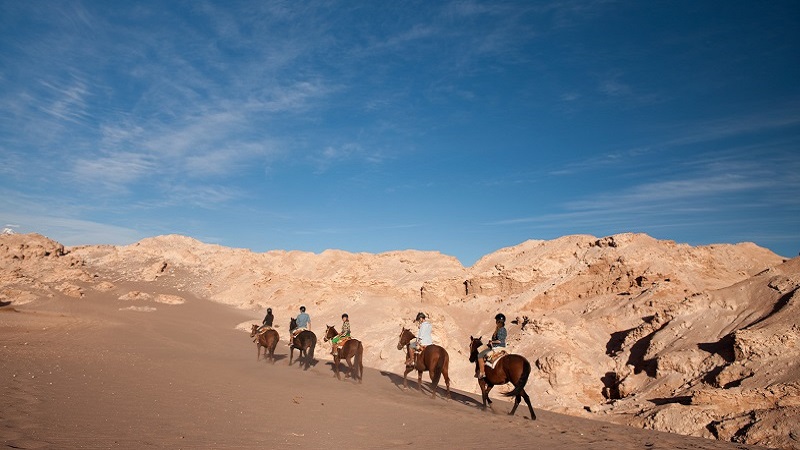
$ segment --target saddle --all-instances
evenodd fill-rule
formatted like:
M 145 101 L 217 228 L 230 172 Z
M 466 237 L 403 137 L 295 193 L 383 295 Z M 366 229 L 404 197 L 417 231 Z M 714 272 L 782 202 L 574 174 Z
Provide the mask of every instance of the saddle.
M 260 337 L 264 335 L 268 331 L 273 329 L 272 327 L 266 326 L 262 326 L 257 332 L 253 338 L 254 343 L 258 341 Z
M 485 361 L 485 365 L 493 369 L 496 364 L 505 356 L 508 354 L 505 349 L 498 349 L 493 351 L 486 355 Z
M 343 336 L 338 342 L 334 343 L 332 343 L 333 347 L 333 351 L 338 353 L 339 352 L 343 349 L 344 344 L 351 339 L 353 339 L 349 336 Z
M 422 353 L 427 346 L 420 344 L 414 349 L 414 355 L 413 360 L 406 360 L 406 366 L 410 367 L 416 365 L 416 363 L 420 357 L 421 357 Z
M 290 331 L 293 338 L 295 338 L 301 333 L 304 331 L 308 331 L 308 329 L 306 328 L 296 328 Z

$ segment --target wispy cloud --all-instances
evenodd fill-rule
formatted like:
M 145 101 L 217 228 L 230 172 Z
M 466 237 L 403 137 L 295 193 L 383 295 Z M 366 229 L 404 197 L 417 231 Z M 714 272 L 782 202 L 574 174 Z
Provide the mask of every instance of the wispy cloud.
M 73 177 L 76 181 L 89 184 L 100 184 L 106 187 L 120 187 L 138 180 L 144 176 L 152 173 L 156 165 L 154 160 L 146 155 L 126 152 L 117 152 L 110 156 L 93 159 L 86 159 L 82 158 L 77 160 L 72 170 Z
M 692 204 L 700 205 L 700 208 L 714 207 L 719 196 L 738 192 L 743 192 L 766 187 L 773 182 L 767 181 L 753 180 L 740 175 L 718 175 L 716 176 L 704 176 L 692 179 L 670 180 L 634 186 L 624 191 L 599 194 L 590 199 L 569 202 L 564 205 L 566 209 L 577 211 L 613 211 L 621 214 L 627 210 L 657 210 L 670 207 L 690 208 Z
M 671 132 L 675 137 L 663 143 L 664 146 L 673 146 L 693 144 L 714 141 L 733 137 L 800 125 L 800 116 L 797 105 L 788 104 L 780 108 L 770 107 L 768 111 L 759 111 L 743 115 L 714 118 L 704 121 L 673 125 Z
M 86 83 L 73 77 L 66 85 L 57 85 L 52 81 L 42 81 L 41 84 L 50 92 L 49 96 L 52 100 L 39 106 L 43 111 L 57 120 L 76 123 L 84 122 L 87 117 L 87 108 L 85 98 L 88 94 Z

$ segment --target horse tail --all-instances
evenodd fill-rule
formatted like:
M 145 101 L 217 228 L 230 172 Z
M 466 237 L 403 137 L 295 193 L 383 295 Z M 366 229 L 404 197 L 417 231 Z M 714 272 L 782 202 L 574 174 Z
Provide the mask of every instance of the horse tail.
M 309 349 L 308 355 L 309 361 L 313 360 L 314 356 L 315 349 L 317 341 L 316 334 L 315 336 L 312 332 L 312 336 L 311 343 Z
M 442 351 L 444 352 L 439 352 L 439 356 L 433 369 L 433 374 L 432 381 L 435 387 L 438 382 L 448 362 L 449 356 L 446 351 Z
M 359 382 L 363 381 L 363 345 L 359 339 L 355 360 L 355 370 L 358 375 Z
M 523 358 L 523 371 L 517 383 L 514 383 L 514 389 L 510 391 L 502 394 L 507 397 L 514 397 L 519 396 L 522 392 L 528 380 L 529 376 L 531 372 L 531 366 L 529 362 L 526 358 Z

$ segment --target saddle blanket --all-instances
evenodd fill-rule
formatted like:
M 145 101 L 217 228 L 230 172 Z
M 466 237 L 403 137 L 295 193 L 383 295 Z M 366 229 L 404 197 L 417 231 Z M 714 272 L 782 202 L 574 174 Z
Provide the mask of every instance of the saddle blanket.
M 291 331 L 292 337 L 295 338 L 301 333 L 305 331 L 310 331 L 306 328 L 296 328 L 292 330 Z
M 505 350 L 499 350 L 499 349 L 490 353 L 486 356 L 485 365 L 491 368 L 493 368 L 502 358 L 508 354 Z

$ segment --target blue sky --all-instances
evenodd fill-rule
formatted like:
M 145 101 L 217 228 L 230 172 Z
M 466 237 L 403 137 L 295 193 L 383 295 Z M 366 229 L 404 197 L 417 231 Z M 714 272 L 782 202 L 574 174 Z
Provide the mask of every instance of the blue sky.
M 532 239 L 551 239 L 570 234 L 607 235 L 632 231 L 694 245 L 751 241 L 791 258 L 800 248 L 800 2 L 750 2 L 530 1 L 376 2 L 26 1 L 0 0 L 0 226 L 44 234 L 65 244 L 128 244 L 150 236 L 179 233 L 208 242 L 260 252 L 275 249 L 321 251 L 329 248 L 372 253 L 403 249 L 438 250 L 469 266 L 485 254 Z

